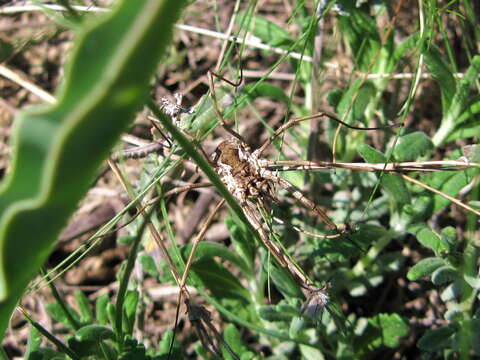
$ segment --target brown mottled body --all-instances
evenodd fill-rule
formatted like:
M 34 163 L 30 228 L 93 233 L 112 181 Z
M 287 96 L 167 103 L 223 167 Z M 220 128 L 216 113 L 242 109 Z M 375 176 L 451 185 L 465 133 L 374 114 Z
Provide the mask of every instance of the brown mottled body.
M 314 286 L 302 271 L 278 245 L 272 242 L 262 222 L 256 206 L 265 207 L 265 201 L 274 198 L 273 185 L 277 184 L 289 191 L 310 210 L 318 214 L 326 224 L 328 228 L 336 233 L 333 237 L 337 237 L 342 233 L 332 221 L 327 217 L 325 213 L 286 180 L 279 178 L 271 171 L 267 169 L 265 161 L 258 158 L 259 150 L 252 152 L 248 146 L 236 138 L 231 138 L 220 143 L 215 152 L 213 162 L 216 169 L 222 180 L 238 201 L 250 223 L 259 234 L 262 241 L 278 261 L 281 266 L 285 268 L 305 291 L 308 299 L 314 299 L 315 303 L 321 307 L 327 304 L 329 298 L 322 289 Z
M 263 170 L 257 158 L 246 145 L 233 137 L 220 143 L 215 152 L 214 162 L 216 169 L 223 181 L 242 205 L 249 197 L 272 198 L 273 194 L 273 190 L 269 180 L 265 179 L 263 173 L 269 170 Z

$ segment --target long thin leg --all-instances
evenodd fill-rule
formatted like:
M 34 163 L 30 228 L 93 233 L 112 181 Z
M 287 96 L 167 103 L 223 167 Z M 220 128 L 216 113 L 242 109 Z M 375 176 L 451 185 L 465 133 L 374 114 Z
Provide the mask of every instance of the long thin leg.
M 333 114 L 324 111 L 319 113 L 303 117 L 297 118 L 292 119 L 278 128 L 260 148 L 255 151 L 258 156 L 262 154 L 265 150 L 277 137 L 290 128 L 303 121 L 314 119 L 325 116 L 349 128 L 357 130 L 376 130 L 394 127 L 399 125 L 395 124 L 390 126 L 380 127 L 359 127 L 350 125 L 339 119 Z
M 274 176 L 269 176 L 267 173 L 264 177 L 276 183 L 281 187 L 289 192 L 302 204 L 309 210 L 313 212 L 318 215 L 328 228 L 330 230 L 336 233 L 334 237 L 339 237 L 346 233 L 344 230 L 340 230 L 334 222 L 329 218 L 327 214 L 312 201 L 306 197 L 292 184 L 286 180 L 282 178 Z
M 242 142 L 242 143 L 247 144 L 245 140 L 242 136 L 227 125 L 224 119 L 218 106 L 218 102 L 216 96 L 215 88 L 213 80 L 213 76 L 219 76 L 209 71 L 208 76 L 210 91 L 212 97 L 213 107 L 215 111 L 216 115 L 219 120 L 221 125 L 228 133 Z
M 310 317 L 316 317 L 317 311 L 322 309 L 328 305 L 329 298 L 325 291 L 325 288 L 320 288 L 312 284 L 310 280 L 306 276 L 290 258 L 290 257 L 283 252 L 278 245 L 271 241 L 262 224 L 258 216 L 258 214 L 251 204 L 247 203 L 242 207 L 246 216 L 256 231 L 258 232 L 263 243 L 276 259 L 281 266 L 291 274 L 294 279 L 303 290 L 305 293 L 307 299 L 302 309 L 302 314 L 305 313 Z
M 202 228 L 195 238 L 193 242 L 192 248 L 189 255 L 181 280 L 179 282 L 179 287 L 180 289 L 177 302 L 177 306 L 174 327 L 173 335 L 172 340 L 170 344 L 169 355 L 173 348 L 178 322 L 180 305 L 182 296 L 186 297 L 185 298 L 185 302 L 187 305 L 187 311 L 190 311 L 188 306 L 189 304 L 189 296 L 188 292 L 186 288 L 186 283 L 191 265 L 193 261 L 193 257 L 198 246 L 218 211 L 225 201 L 223 198 L 217 205 L 213 211 L 212 211 L 202 227 Z M 193 315 L 190 316 L 194 317 Z
M 256 209 L 249 203 L 245 203 L 242 207 L 247 218 L 256 231 L 258 232 L 263 243 L 278 261 L 280 265 L 288 271 L 302 288 L 307 289 L 312 287 L 311 283 L 305 275 L 282 250 L 278 245 L 271 241 L 263 226 Z

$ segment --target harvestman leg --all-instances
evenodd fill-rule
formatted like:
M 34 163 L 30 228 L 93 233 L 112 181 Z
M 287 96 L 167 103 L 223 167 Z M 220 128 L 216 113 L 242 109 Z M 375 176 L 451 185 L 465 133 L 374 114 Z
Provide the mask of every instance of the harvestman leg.
M 347 232 L 344 230 L 340 230 L 337 226 L 328 216 L 325 212 L 312 201 L 309 199 L 292 184 L 288 181 L 280 177 L 274 176 L 265 175 L 265 179 L 266 178 L 277 184 L 282 188 L 289 192 L 302 204 L 309 210 L 313 212 L 318 215 L 328 228 L 330 230 L 336 234 L 330 235 L 326 235 L 318 236 L 316 237 L 331 238 L 336 238 L 342 236 Z
M 271 241 L 269 236 L 265 230 L 261 221 L 258 216 L 258 213 L 251 203 L 248 202 L 241 205 L 247 218 L 259 235 L 263 243 L 278 261 L 280 265 L 290 273 L 301 288 L 308 292 L 307 297 L 310 297 L 312 293 L 318 293 L 324 300 L 323 307 L 328 301 L 328 296 L 319 288 L 313 285 L 303 272 L 295 264 L 282 250 L 278 245 Z

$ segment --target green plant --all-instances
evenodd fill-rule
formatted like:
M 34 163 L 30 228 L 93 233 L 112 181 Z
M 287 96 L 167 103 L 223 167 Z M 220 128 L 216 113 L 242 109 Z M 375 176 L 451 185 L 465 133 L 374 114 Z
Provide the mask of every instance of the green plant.
M 173 22 L 177 17 L 182 3 L 165 1 L 143 1 L 139 2 L 124 2 L 110 15 L 103 19 L 85 19 L 85 24 L 67 71 L 66 78 L 58 97 L 58 104 L 24 111 L 18 117 L 14 136 L 15 148 L 11 172 L 3 184 L 0 199 L 0 302 L 0 334 L 4 333 L 11 313 L 27 285 L 47 258 L 53 241 L 87 189 L 100 163 L 107 155 L 110 148 L 141 106 L 147 94 L 149 80 L 168 42 Z

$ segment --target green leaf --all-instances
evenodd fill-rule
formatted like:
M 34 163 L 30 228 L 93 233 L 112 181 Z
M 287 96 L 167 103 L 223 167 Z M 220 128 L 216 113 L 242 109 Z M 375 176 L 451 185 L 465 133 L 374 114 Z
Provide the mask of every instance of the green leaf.
M 218 299 L 230 298 L 235 300 L 239 300 L 247 304 L 251 301 L 251 295 L 243 286 L 237 277 L 232 275 L 224 266 L 211 259 L 202 258 L 201 260 L 195 261 L 192 265 L 192 269 L 201 280 L 205 287 L 209 289 L 214 297 Z
M 380 62 L 378 56 L 381 46 L 381 40 L 374 19 L 369 15 L 358 9 L 353 8 L 349 16 L 344 16 L 340 17 L 339 22 L 342 32 L 342 33 L 346 35 L 349 45 L 352 50 L 357 66 L 360 71 L 368 71 L 373 72 L 370 68 L 373 60 L 376 59 L 374 73 Z
M 283 310 L 277 306 L 273 305 L 266 305 L 260 307 L 258 311 L 259 311 L 259 316 L 263 319 L 267 321 L 273 322 L 277 322 L 281 321 L 290 322 L 293 317 L 298 315 L 298 312 L 281 311 Z
M 66 355 L 52 349 L 43 347 L 40 347 L 31 353 L 27 356 L 25 356 L 25 360 L 65 360 L 67 359 Z
M 250 269 L 239 255 L 235 254 L 223 245 L 216 243 L 205 241 L 199 244 L 196 250 L 194 259 L 198 259 L 198 261 L 204 261 L 202 260 L 212 259 L 215 257 L 219 257 L 230 262 L 235 265 L 246 274 L 250 274 L 251 270 Z M 185 260 L 189 255 L 193 244 L 189 244 L 182 248 L 182 253 Z
M 155 263 L 151 255 L 144 253 L 138 257 L 138 260 L 142 267 L 143 271 L 144 271 L 148 274 L 153 277 L 155 277 L 159 276 L 159 272 Z
M 480 163 L 480 147 L 479 143 L 474 145 L 470 145 L 464 146 L 462 150 L 465 157 L 468 161 L 473 162 Z
M 90 308 L 88 299 L 82 291 L 75 291 L 74 295 L 80 312 L 80 318 L 82 323 L 85 324 L 92 323 L 94 318 L 92 312 Z
M 387 173 L 383 173 L 381 179 L 381 183 L 387 194 L 397 202 L 399 207 L 404 204 L 408 204 L 411 202 L 411 198 L 410 193 L 403 179 L 395 175 Z M 383 154 L 372 147 L 366 144 L 360 144 L 357 149 L 359 153 L 366 162 L 377 163 L 385 163 L 388 161 Z
M 449 265 L 446 261 L 440 258 L 434 257 L 430 257 L 432 258 L 427 258 L 422 260 L 411 268 L 408 273 L 407 278 L 412 281 L 414 281 L 429 275 L 442 266 Z
M 316 347 L 300 344 L 299 347 L 301 353 L 304 359 L 311 360 L 321 360 L 325 359 L 321 351 L 316 348 Z
M 233 218 L 229 216 L 225 220 L 228 229 L 231 236 L 232 241 L 236 246 L 237 251 L 250 269 L 252 268 L 256 250 L 255 242 L 250 235 L 246 227 L 242 223 L 238 224 Z M 247 273 L 251 272 L 249 270 Z
M 458 270 L 453 267 L 449 265 L 445 265 L 438 268 L 432 273 L 432 283 L 436 285 L 441 285 L 455 280 L 459 278 L 460 276 Z
M 56 321 L 60 323 L 69 329 L 73 329 L 73 325 L 70 322 L 63 309 L 61 305 L 57 303 L 51 303 L 46 305 L 46 310 L 49 315 Z M 80 315 L 70 306 L 66 305 L 66 308 L 70 315 L 80 324 Z
M 173 330 L 167 330 L 163 335 L 160 342 L 158 347 L 159 349 L 159 355 L 165 355 L 169 354 L 170 347 L 173 339 L 173 344 L 171 352 L 171 359 L 184 359 L 183 351 L 183 347 L 181 347 L 177 339 L 174 339 Z
M 371 82 L 363 82 L 359 79 L 357 79 L 342 96 L 336 108 L 336 110 L 340 117 L 347 123 L 351 125 L 359 121 L 363 121 L 366 109 L 370 102 L 376 94 L 376 90 L 374 86 Z
M 439 84 L 441 92 L 443 113 L 446 113 L 450 107 L 454 95 L 457 88 L 457 84 L 452 71 L 444 60 L 442 55 L 436 46 L 431 45 L 428 50 L 424 53 L 425 57 L 424 58 L 428 69 L 432 76 Z
M 272 46 L 279 47 L 286 49 L 290 48 L 294 43 L 290 35 L 283 27 L 279 26 L 265 18 L 261 16 L 255 16 L 250 20 L 253 24 L 253 29 L 251 29 L 253 35 L 259 38 L 263 42 L 268 44 Z M 242 24 L 250 14 L 243 13 L 239 15 L 237 19 L 237 23 Z
M 423 228 L 420 232 L 417 233 L 417 238 L 420 243 L 425 246 L 433 250 L 437 256 L 441 253 L 449 250 L 449 245 L 439 236 L 431 230 L 427 228 Z
M 24 356 L 26 359 L 29 359 L 29 354 L 39 349 L 42 342 L 42 337 L 40 333 L 34 326 L 30 326 L 28 340 L 25 353 Z
M 104 326 L 94 325 L 88 325 L 78 330 L 75 334 L 75 338 L 79 341 L 93 341 L 97 342 L 105 340 L 111 340 L 115 338 L 115 335 L 112 329 Z
M 381 336 L 372 344 L 379 343 L 375 346 L 385 345 L 383 346 L 394 347 L 399 346 L 399 341 L 401 337 L 407 335 L 409 329 L 408 324 L 400 315 L 394 313 L 392 314 L 379 314 L 374 317 L 369 319 L 369 323 L 381 331 Z
M 458 84 L 454 96 L 451 101 L 451 104 L 447 111 L 444 111 L 444 115 L 442 118 L 441 125 L 434 135 L 432 140 L 436 147 L 437 146 L 441 145 L 461 124 L 472 117 L 466 116 L 462 117 L 461 115 L 467 107 L 469 102 L 470 90 L 476 84 L 480 70 L 480 56 L 477 55 L 473 58 L 470 66 L 462 79 L 458 80 Z
M 406 54 L 409 50 L 416 49 L 418 46 L 419 34 L 420 33 L 416 32 L 414 34 L 408 37 L 399 44 L 396 47 L 393 54 L 392 59 L 392 63 L 395 64 L 399 64 L 399 61 L 400 63 L 402 57 L 406 55 Z
M 467 172 L 458 172 L 442 173 L 438 172 L 433 174 L 427 175 L 424 178 L 425 183 L 450 196 L 456 197 L 460 190 L 469 184 L 471 180 L 471 178 Z M 450 204 L 449 200 L 439 195 L 432 195 L 434 202 L 433 207 L 433 211 L 436 212 Z
M 126 294 L 125 299 L 124 306 L 124 313 L 125 317 L 122 323 L 125 327 L 124 332 L 131 335 L 133 332 L 135 320 L 135 316 L 136 314 L 139 295 L 138 291 L 129 290 Z
M 225 341 L 234 353 L 238 356 L 243 360 L 254 359 L 254 354 L 248 350 L 243 342 L 240 334 L 236 327 L 231 324 L 229 324 L 225 327 L 223 336 Z M 228 351 L 224 350 L 223 352 L 224 358 L 232 358 Z
M 282 268 L 280 268 L 272 264 L 267 268 L 267 261 L 264 264 L 264 270 L 271 278 L 273 282 L 279 291 L 284 295 L 288 297 L 298 297 L 296 298 L 303 296 L 297 284 L 293 279 L 289 273 Z
M 360 144 L 357 149 L 359 153 L 366 162 L 377 163 L 386 163 L 387 161 L 385 155 L 380 152 L 372 147 L 368 145 L 364 144 Z
M 289 96 L 285 92 L 282 88 L 269 83 L 263 82 L 259 84 L 250 84 L 246 85 L 244 91 L 247 95 L 250 100 L 253 100 L 259 97 L 269 97 L 275 100 L 281 101 L 286 104 L 289 104 L 290 100 Z
M 54 241 L 95 177 L 99 167 L 120 134 L 125 129 L 148 96 L 149 82 L 170 39 L 172 28 L 185 1 L 159 0 L 128 1 L 124 0 L 111 13 L 96 16 L 94 23 L 87 24 L 86 29 L 79 37 L 65 72 L 63 87 L 57 95 L 58 103 L 54 105 L 38 107 L 33 110 L 20 112 L 15 122 L 13 141 L 15 145 L 11 169 L 0 191 L 0 302 L 0 337 L 2 337 L 10 315 L 25 287 L 48 257 Z
M 399 138 L 397 145 L 395 146 L 394 153 L 395 158 L 399 161 L 413 161 L 420 157 L 424 156 L 429 150 L 433 149 L 433 144 L 429 137 L 425 133 L 418 131 L 403 136 Z
M 454 251 L 457 245 L 457 233 L 455 228 L 451 226 L 446 226 L 448 227 L 443 228 L 441 232 L 441 237 L 442 241 L 444 244 L 448 244 L 449 250 L 450 251 Z
M 480 124 L 478 121 L 478 116 L 480 112 L 480 101 L 478 95 L 462 112 L 459 117 L 457 121 L 458 124 L 452 132 L 448 136 L 446 140 L 447 142 L 452 141 L 458 139 L 467 138 L 477 136 L 480 132 Z M 469 159 L 471 161 L 475 161 L 470 159 Z
M 108 323 L 107 306 L 109 303 L 109 299 L 108 294 L 103 294 L 97 298 L 95 305 L 96 321 L 101 325 L 105 325 Z
M 455 334 L 455 330 L 452 326 L 447 326 L 438 329 L 430 330 L 426 331 L 424 335 L 420 339 L 417 343 L 417 345 L 420 349 L 428 351 L 437 351 L 443 349 L 452 347 L 453 335 Z

